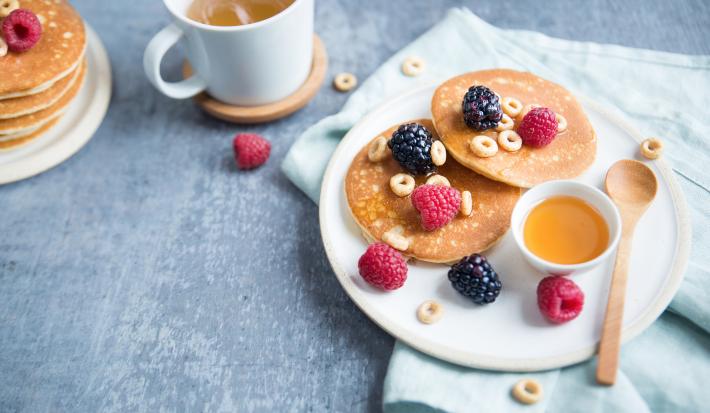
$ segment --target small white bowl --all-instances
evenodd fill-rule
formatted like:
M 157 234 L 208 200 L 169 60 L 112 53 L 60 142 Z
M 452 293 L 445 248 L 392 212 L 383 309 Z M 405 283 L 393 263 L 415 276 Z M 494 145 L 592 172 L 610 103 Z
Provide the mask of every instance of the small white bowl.
M 604 261 L 616 250 L 621 234 L 621 219 L 617 208 L 607 195 L 595 187 L 575 181 L 561 180 L 543 182 L 524 193 L 517 203 L 513 211 L 511 219 L 511 226 L 515 241 L 527 261 L 534 267 L 540 271 L 552 275 L 569 275 L 575 272 L 581 272 L 589 269 Z M 608 225 L 610 240 L 606 249 L 598 256 L 592 260 L 577 264 L 558 264 L 542 259 L 531 252 L 525 244 L 523 234 L 523 226 L 531 209 L 544 200 L 556 196 L 572 196 L 582 199 L 597 210 L 602 216 Z

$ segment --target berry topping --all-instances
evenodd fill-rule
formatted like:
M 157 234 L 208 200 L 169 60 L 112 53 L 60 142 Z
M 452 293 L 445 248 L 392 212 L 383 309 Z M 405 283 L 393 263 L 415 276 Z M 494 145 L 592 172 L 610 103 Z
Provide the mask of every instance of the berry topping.
M 26 9 L 16 9 L 3 19 L 1 29 L 3 38 L 7 44 L 9 50 L 13 52 L 24 52 L 32 48 L 40 39 L 42 32 L 42 27 L 38 19 L 34 13 Z
M 584 295 L 580 288 L 572 281 L 562 276 L 548 276 L 539 283 L 537 288 L 538 306 L 542 314 L 550 321 L 558 324 L 567 322 L 575 318 L 581 313 L 584 303 Z
M 252 169 L 260 166 L 268 160 L 270 153 L 271 145 L 269 141 L 257 134 L 243 133 L 236 135 L 233 141 L 233 145 L 236 163 L 240 169 Z
M 557 133 L 558 123 L 555 114 L 551 109 L 543 107 L 537 107 L 530 110 L 524 117 L 519 126 L 517 131 L 525 145 L 536 147 L 542 147 L 547 145 L 553 141 Z
M 469 127 L 479 131 L 494 128 L 502 118 L 503 114 L 498 96 L 487 87 L 479 85 L 470 87 L 463 99 L 462 105 L 464 120 Z
M 463 258 L 457 263 L 452 266 L 448 273 L 448 278 L 454 289 L 463 295 L 469 298 L 476 304 L 486 304 L 493 303 L 500 293 L 502 286 L 497 274 L 485 257 L 479 254 L 474 254 Z
M 441 185 L 426 184 L 416 188 L 411 195 L 412 204 L 420 212 L 422 226 L 425 230 L 430 231 L 444 226 L 453 220 L 459 211 L 461 200 L 461 195 L 459 191 L 454 188 Z
M 404 169 L 413 174 L 426 174 L 435 171 L 436 167 L 433 163 L 431 156 L 432 138 L 431 132 L 421 125 L 416 123 L 408 123 L 400 126 L 393 134 L 388 143 L 394 157 Z
M 400 288 L 406 280 L 408 268 L 402 255 L 397 251 L 388 245 L 383 243 L 376 243 L 369 245 L 366 251 L 360 258 L 358 264 L 359 273 L 365 281 L 374 286 L 384 290 L 394 290 Z

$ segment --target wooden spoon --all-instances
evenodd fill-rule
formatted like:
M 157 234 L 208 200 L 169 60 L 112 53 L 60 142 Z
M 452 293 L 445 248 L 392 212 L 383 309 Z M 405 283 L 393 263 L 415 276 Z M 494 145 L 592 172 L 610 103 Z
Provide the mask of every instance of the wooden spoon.
M 620 213 L 622 224 L 621 234 L 611 281 L 609 296 L 599 349 L 599 357 L 596 378 L 599 383 L 607 385 L 614 385 L 618 368 L 621 333 L 630 254 L 635 226 L 655 197 L 658 185 L 654 173 L 643 163 L 633 160 L 620 160 L 613 165 L 606 174 L 605 185 L 606 191 L 618 208 Z

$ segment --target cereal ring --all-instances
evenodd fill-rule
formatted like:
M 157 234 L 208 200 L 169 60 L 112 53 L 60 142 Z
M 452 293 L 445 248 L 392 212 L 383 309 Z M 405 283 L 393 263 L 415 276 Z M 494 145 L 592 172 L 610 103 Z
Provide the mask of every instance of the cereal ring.
M 349 91 L 357 86 L 357 78 L 351 73 L 344 72 L 339 74 L 335 76 L 333 84 L 334 84 L 335 89 L 341 92 L 345 92 Z
M 479 135 L 472 138 L 472 139 L 469 145 L 474 154 L 480 157 L 491 157 L 495 155 L 498 150 L 498 146 L 495 140 L 485 135 Z
M 439 166 L 443 165 L 446 161 L 446 157 L 447 155 L 445 147 L 441 141 L 438 140 L 433 142 L 431 148 L 430 152 L 433 164 Z
M 565 117 L 559 114 L 555 113 L 555 116 L 558 123 L 557 131 L 558 133 L 562 132 L 566 130 L 568 125 Z
M 443 315 L 443 307 L 437 302 L 433 300 L 427 300 L 420 305 L 417 310 L 417 317 L 419 321 L 425 324 L 431 324 L 436 322 L 440 320 Z
M 387 140 L 384 136 L 380 135 L 371 143 L 368 149 L 368 159 L 373 162 L 378 162 L 384 160 L 387 156 Z
M 0 18 L 5 17 L 6 17 L 12 12 L 15 10 L 20 8 L 19 1 L 17 0 L 0 0 Z
M 413 177 L 404 173 L 400 173 L 395 175 L 391 178 L 389 183 L 391 189 L 397 196 L 402 197 L 409 196 L 407 195 L 411 194 L 415 187 L 415 181 Z
M 500 132 L 513 129 L 515 124 L 513 120 L 509 115 L 505 114 L 503 114 L 502 118 L 496 126 L 496 131 Z
M 403 229 L 399 226 L 392 228 L 386 232 L 382 236 L 382 240 L 393 248 L 402 251 L 406 251 L 408 248 L 410 243 L 409 239 L 403 236 L 402 233 Z
M 521 120 L 525 117 L 530 110 L 537 107 L 542 107 L 541 105 L 534 103 L 533 104 L 529 104 L 523 107 L 523 108 L 517 117 Z
M 473 211 L 473 204 L 472 195 L 470 191 L 463 191 L 461 194 L 460 212 L 462 215 L 467 217 L 471 215 Z
M 651 138 L 644 140 L 641 144 L 641 153 L 645 158 L 653 160 L 661 156 L 663 149 L 663 144 L 661 140 L 657 138 Z
M 522 379 L 514 385 L 512 392 L 513 396 L 520 402 L 524 404 L 534 404 L 542 398 L 543 394 L 543 390 L 541 384 L 537 381 L 533 379 Z
M 507 151 L 512 152 L 518 151 L 522 146 L 522 140 L 518 133 L 512 130 L 507 130 L 500 133 L 498 137 L 498 143 L 500 147 Z
M 513 118 L 517 117 L 519 115 L 523 108 L 521 101 L 515 98 L 511 97 L 505 97 L 501 99 L 501 107 L 504 113 Z
M 0 37 L 0 57 L 5 57 L 3 56 L 7 55 L 8 49 L 7 43 L 4 41 L 2 37 Z
M 426 180 L 426 184 L 431 185 L 447 186 L 449 187 L 451 186 L 449 180 L 445 177 L 441 175 L 432 175 Z
M 425 65 L 424 61 L 420 58 L 416 57 L 408 57 L 402 64 L 401 69 L 404 75 L 412 77 L 417 76 L 424 71 Z

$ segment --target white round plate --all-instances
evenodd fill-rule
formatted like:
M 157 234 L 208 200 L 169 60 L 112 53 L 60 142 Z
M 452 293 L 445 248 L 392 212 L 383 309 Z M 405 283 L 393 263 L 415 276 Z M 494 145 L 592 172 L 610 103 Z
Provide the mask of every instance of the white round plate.
M 91 27 L 86 24 L 87 42 L 86 56 L 88 63 L 84 85 L 59 122 L 46 133 L 28 144 L 13 150 L 0 152 L 0 185 L 24 179 L 41 173 L 61 163 L 73 155 L 89 141 L 101 123 L 108 109 L 111 93 L 111 69 L 108 56 L 100 39 Z
M 399 96 L 387 102 L 362 119 L 342 140 L 329 163 L 321 188 L 320 209 L 321 234 L 329 260 L 340 283 L 359 308 L 390 334 L 422 352 L 456 364 L 485 369 L 509 371 L 534 371 L 562 367 L 586 360 L 595 354 L 604 315 L 613 257 L 597 268 L 572 277 L 585 293 L 585 308 L 577 319 L 562 325 L 552 325 L 541 316 L 536 303 L 536 286 L 543 276 L 525 263 L 509 232 L 498 245 L 485 253 L 501 278 L 503 289 L 496 302 L 486 306 L 478 306 L 456 292 L 447 279 L 447 266 L 417 262 L 409 265 L 408 279 L 403 287 L 393 292 L 383 292 L 371 287 L 358 275 L 357 262 L 367 245 L 349 211 L 344 190 L 344 178 L 354 155 L 377 134 L 393 125 L 417 118 L 429 118 L 431 97 L 436 86 L 430 85 Z M 669 168 L 661 160 L 646 163 L 655 173 L 659 182 L 657 198 L 638 224 L 633 244 L 622 340 L 628 340 L 646 329 L 666 308 L 681 282 L 688 258 L 690 239 L 689 221 L 684 198 Z M 587 99 L 580 100 L 598 135 L 597 161 L 578 180 L 602 189 L 605 172 L 617 160 L 637 157 L 641 136 L 620 117 Z M 433 325 L 420 324 L 415 315 L 417 307 L 430 298 L 444 305 L 444 317 Z

